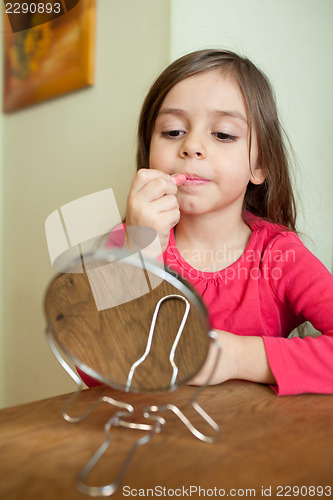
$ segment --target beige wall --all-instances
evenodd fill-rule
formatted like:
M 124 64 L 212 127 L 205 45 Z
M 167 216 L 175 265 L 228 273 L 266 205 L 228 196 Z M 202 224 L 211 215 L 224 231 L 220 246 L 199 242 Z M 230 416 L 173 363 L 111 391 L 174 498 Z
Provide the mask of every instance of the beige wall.
M 143 97 L 152 80 L 169 61 L 169 0 L 128 0 L 99 0 L 97 4 L 96 41 L 96 82 L 94 86 L 33 107 L 3 116 L 5 152 L 4 165 L 5 225 L 2 238 L 4 255 L 5 323 L 3 332 L 4 350 L 5 391 L 2 395 L 2 405 L 11 405 L 74 390 L 73 384 L 52 355 L 44 338 L 45 323 L 42 308 L 42 297 L 48 282 L 54 274 L 50 262 L 44 234 L 44 223 L 47 216 L 64 203 L 112 186 L 122 215 L 124 215 L 126 197 L 135 169 L 135 138 L 137 117 Z
M 299 216 L 299 230 L 305 233 L 304 242 L 332 272 L 333 254 L 332 250 L 333 236 L 333 171 L 332 167 L 333 149 L 333 92 L 333 67 L 331 54 L 333 45 L 333 0 L 281 0 L 277 1 L 259 0 L 205 0 L 171 0 L 172 9 L 171 20 L 171 60 L 191 51 L 213 47 L 226 48 L 246 55 L 262 68 L 269 76 L 275 89 L 283 123 L 294 147 L 298 161 L 297 185 Z

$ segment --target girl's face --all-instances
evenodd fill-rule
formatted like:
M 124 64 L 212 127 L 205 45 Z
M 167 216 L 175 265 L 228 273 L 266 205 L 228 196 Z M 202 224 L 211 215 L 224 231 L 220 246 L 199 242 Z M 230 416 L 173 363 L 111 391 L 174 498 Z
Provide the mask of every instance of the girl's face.
M 188 214 L 199 214 L 229 210 L 236 210 L 241 213 L 243 201 L 248 183 L 261 184 L 264 180 L 263 172 L 257 164 L 257 140 L 252 132 L 251 165 L 250 169 L 248 149 L 249 131 L 246 109 L 243 96 L 238 85 L 233 78 L 217 70 L 213 70 L 192 76 L 176 84 L 165 97 L 156 120 L 150 144 L 150 168 L 159 170 L 169 174 L 181 173 L 186 175 L 187 181 L 178 188 L 177 196 L 181 212 Z

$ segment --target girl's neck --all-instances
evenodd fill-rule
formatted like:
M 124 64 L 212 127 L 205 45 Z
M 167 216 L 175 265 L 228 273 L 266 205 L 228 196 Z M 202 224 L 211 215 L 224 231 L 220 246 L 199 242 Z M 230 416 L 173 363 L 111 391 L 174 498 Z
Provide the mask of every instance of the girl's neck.
M 194 216 L 182 214 L 175 231 L 175 237 L 178 250 L 186 261 L 195 268 L 204 271 L 213 272 L 226 268 L 236 261 L 242 254 L 245 250 L 251 235 L 251 230 L 242 218 L 241 214 L 231 213 L 221 215 L 211 213 L 198 216 Z

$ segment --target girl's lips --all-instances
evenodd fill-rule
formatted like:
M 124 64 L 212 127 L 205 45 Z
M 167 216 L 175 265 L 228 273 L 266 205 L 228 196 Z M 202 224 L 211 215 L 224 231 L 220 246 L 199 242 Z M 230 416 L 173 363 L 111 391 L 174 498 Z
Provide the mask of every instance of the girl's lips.
M 199 176 L 188 174 L 176 174 L 172 175 L 171 180 L 175 185 L 180 186 L 184 185 L 185 186 L 190 186 L 201 185 L 209 183 L 210 181 L 209 179 L 203 178 Z
M 211 181 L 208 179 L 197 176 L 185 174 L 186 179 L 183 185 L 185 186 L 189 186 L 202 185 L 209 183 Z

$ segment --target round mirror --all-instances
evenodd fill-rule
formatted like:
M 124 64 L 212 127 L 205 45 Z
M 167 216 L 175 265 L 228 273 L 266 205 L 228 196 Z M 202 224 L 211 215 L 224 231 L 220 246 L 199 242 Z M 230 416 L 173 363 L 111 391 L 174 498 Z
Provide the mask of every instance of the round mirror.
M 51 283 L 46 293 L 45 308 L 49 334 L 56 345 L 79 369 L 103 383 L 122 390 L 136 392 L 172 390 L 192 379 L 202 366 L 207 356 L 209 344 L 209 326 L 206 310 L 201 299 L 191 287 L 154 262 L 142 257 L 142 253 L 131 254 L 122 250 L 103 250 L 84 256 L 80 261 L 74 260 L 66 266 L 66 271 L 56 276 Z

